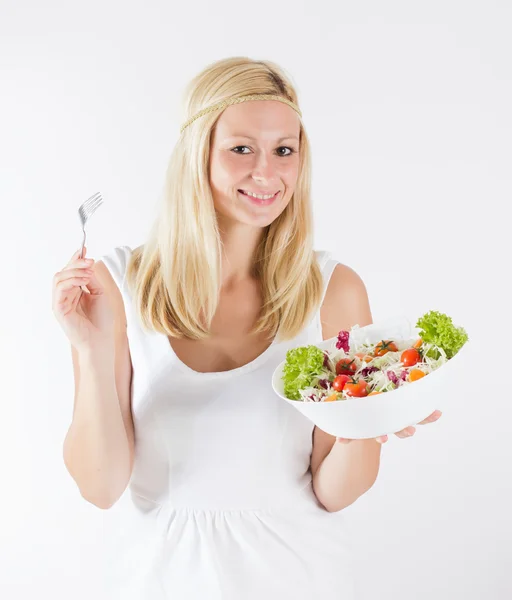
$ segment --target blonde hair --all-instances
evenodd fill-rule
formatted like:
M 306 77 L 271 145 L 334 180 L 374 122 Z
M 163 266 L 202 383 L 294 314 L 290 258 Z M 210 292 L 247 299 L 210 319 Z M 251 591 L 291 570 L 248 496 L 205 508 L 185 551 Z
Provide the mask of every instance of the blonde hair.
M 210 141 L 214 127 L 223 111 L 213 111 L 196 120 L 183 131 L 172 152 L 167 171 L 164 199 L 160 211 L 145 245 L 135 249 L 128 265 L 127 279 L 134 291 L 134 305 L 144 327 L 176 338 L 203 339 L 209 337 L 211 324 L 217 308 L 220 294 L 222 246 L 209 180 Z M 323 281 L 313 248 L 313 225 L 310 195 L 311 170 L 309 141 L 301 121 L 299 156 L 299 174 L 294 193 L 285 210 L 265 230 L 254 257 L 253 272 L 260 282 L 263 300 L 262 310 L 250 333 L 268 332 L 269 338 L 279 337 L 276 341 L 291 339 L 300 333 L 322 301 Z M 242 57 L 231 57 L 211 63 L 190 82 L 185 93 L 185 111 L 187 120 L 205 107 L 227 98 L 250 94 L 278 94 L 298 105 L 296 92 L 285 72 L 275 63 Z

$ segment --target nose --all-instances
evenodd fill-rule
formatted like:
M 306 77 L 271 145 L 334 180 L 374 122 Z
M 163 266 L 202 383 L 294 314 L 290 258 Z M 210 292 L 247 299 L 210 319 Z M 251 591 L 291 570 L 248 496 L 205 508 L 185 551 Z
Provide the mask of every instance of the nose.
M 255 181 L 263 181 L 270 182 L 275 178 L 276 170 L 272 160 L 269 158 L 265 152 L 259 152 L 257 155 L 256 161 L 254 165 L 252 176 Z

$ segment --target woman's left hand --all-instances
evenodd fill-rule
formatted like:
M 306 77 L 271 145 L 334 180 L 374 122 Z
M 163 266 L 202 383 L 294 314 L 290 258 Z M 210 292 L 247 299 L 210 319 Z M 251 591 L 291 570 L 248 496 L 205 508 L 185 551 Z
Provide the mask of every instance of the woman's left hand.
M 400 438 L 412 437 L 416 430 L 414 426 L 409 426 L 393 434 Z M 440 410 L 436 410 L 424 420 L 418 423 L 421 425 L 435 422 L 440 418 L 442 414 Z M 383 444 L 388 440 L 388 435 L 379 436 L 374 438 L 377 442 Z M 354 440 L 350 439 L 337 437 L 335 441 L 346 444 Z

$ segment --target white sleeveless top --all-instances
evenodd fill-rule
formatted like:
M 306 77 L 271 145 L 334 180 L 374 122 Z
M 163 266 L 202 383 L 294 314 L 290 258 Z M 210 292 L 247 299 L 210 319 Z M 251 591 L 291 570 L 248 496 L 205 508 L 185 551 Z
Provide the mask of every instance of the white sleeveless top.
M 308 600 L 319 598 L 353 600 L 355 596 L 350 547 L 343 512 L 328 513 L 313 493 L 310 465 L 314 424 L 275 394 L 270 383 L 273 372 L 292 347 L 321 342 L 320 308 L 298 336 L 281 344 L 275 340 L 268 349 L 245 366 L 223 372 L 203 373 L 192 370 L 176 356 L 165 334 L 144 332 L 135 313 L 125 279 L 126 266 L 132 250 L 124 245 L 101 257 L 121 291 L 127 316 L 127 333 L 133 368 L 132 405 L 136 444 L 135 464 L 129 486 L 133 519 L 126 525 L 125 540 L 115 557 L 109 598 L 156 600 Z M 324 280 L 324 293 L 337 261 L 326 251 L 316 252 Z

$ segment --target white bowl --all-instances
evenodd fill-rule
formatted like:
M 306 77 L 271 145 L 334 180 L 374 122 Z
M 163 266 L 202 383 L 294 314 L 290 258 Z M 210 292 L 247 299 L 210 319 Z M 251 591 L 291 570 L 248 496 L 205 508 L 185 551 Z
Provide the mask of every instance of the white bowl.
M 469 342 L 467 342 L 456 355 L 446 363 L 426 376 L 414 382 L 407 383 L 392 391 L 365 397 L 354 397 L 349 399 L 329 402 L 308 402 L 292 400 L 285 397 L 282 373 L 286 360 L 275 369 L 272 379 L 273 389 L 280 397 L 298 410 L 322 430 L 334 436 L 352 439 L 364 439 L 397 432 L 408 426 L 417 424 L 437 409 L 443 409 L 444 392 L 446 382 L 453 378 L 453 390 L 461 373 L 456 367 L 461 364 L 460 357 L 466 353 Z M 387 321 L 384 325 L 373 324 L 359 329 L 350 335 L 351 342 L 356 336 L 363 338 L 372 343 L 385 339 L 410 339 L 418 337 L 417 332 L 406 319 Z M 337 337 L 314 344 L 322 350 L 334 350 Z

